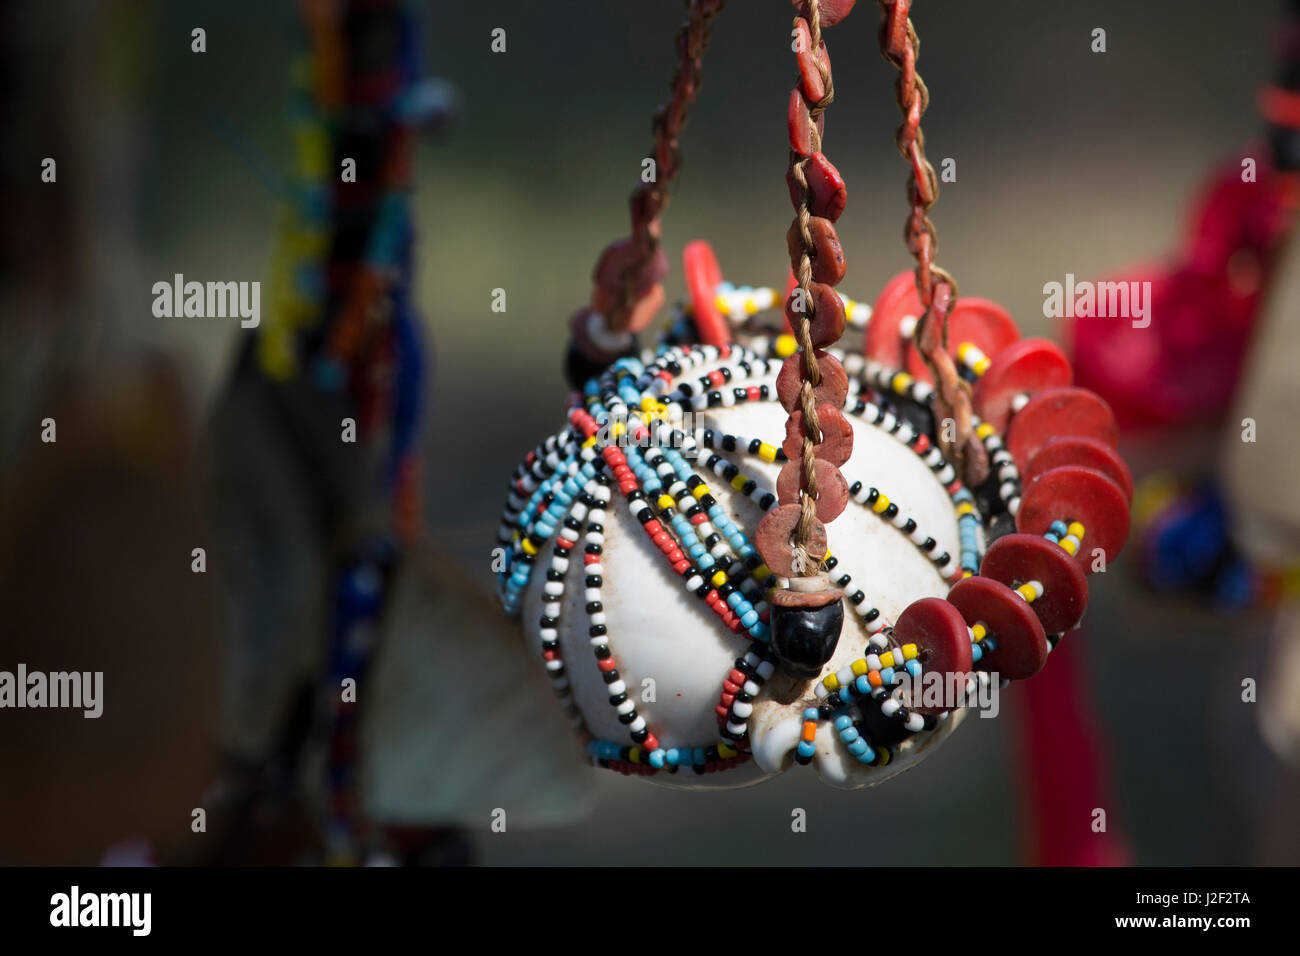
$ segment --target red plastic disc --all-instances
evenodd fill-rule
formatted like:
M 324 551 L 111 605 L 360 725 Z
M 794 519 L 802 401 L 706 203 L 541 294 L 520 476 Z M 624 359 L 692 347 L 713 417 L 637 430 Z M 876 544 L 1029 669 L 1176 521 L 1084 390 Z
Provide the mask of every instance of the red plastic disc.
M 1075 387 L 1045 389 L 1035 394 L 1021 410 L 1013 416 L 1007 431 L 1006 444 L 1018 467 L 1023 471 L 1036 452 L 1051 439 L 1058 437 L 1084 437 L 1096 439 L 1114 447 L 1118 440 L 1118 429 L 1113 413 L 1105 401 L 1091 391 Z
M 1104 442 L 1095 439 L 1079 437 L 1060 437 L 1049 440 L 1032 458 L 1022 476 L 1022 482 L 1026 487 L 1045 472 L 1066 465 L 1077 465 L 1100 471 L 1118 484 L 1131 504 L 1133 496 L 1133 481 L 1130 470 L 1117 451 Z
M 817 457 L 814 461 L 814 473 L 818 491 L 815 514 L 818 520 L 828 524 L 843 513 L 850 497 L 847 483 L 837 466 Z M 776 485 L 779 504 L 784 505 L 800 502 L 800 491 L 803 486 L 801 460 L 791 460 L 784 465 L 779 473 Z
M 970 342 L 990 357 L 1003 351 L 1019 339 L 1019 331 L 1010 315 L 994 302 L 981 298 L 963 297 L 958 299 L 948 319 L 948 352 L 956 360 L 958 350 L 963 342 Z M 915 348 L 910 348 L 907 355 L 907 370 L 917 379 L 930 382 L 932 378 L 920 354 Z
M 843 20 L 854 7 L 856 0 L 823 0 L 819 5 L 819 12 L 820 22 L 823 27 L 831 26 Z M 792 4 L 798 11 L 800 16 L 808 17 L 808 5 L 806 0 L 792 0 Z
M 990 547 L 981 564 L 980 574 L 1013 588 L 1030 581 L 1039 581 L 1043 586 L 1044 594 L 1029 605 L 1037 616 L 1047 633 L 1062 633 L 1077 625 L 1087 606 L 1088 588 L 1085 576 L 1078 563 L 1059 545 L 1039 535 L 1022 533 L 1002 536 Z
M 922 671 L 942 674 L 968 674 L 973 668 L 970 634 L 961 613 L 946 600 L 932 597 L 917 600 L 904 609 L 894 626 L 894 639 L 899 644 L 916 643 Z M 947 707 L 912 707 L 920 713 L 938 714 L 949 708 Z
M 1001 433 L 1005 432 L 1012 413 L 1012 404 L 1018 395 L 1036 393 L 1044 389 L 1070 386 L 1073 375 L 1068 357 L 1057 345 L 1046 339 L 1030 338 L 1020 340 L 995 353 L 989 353 L 990 364 L 973 388 L 973 405 L 977 414 Z
M 773 573 L 788 578 L 796 575 L 793 564 L 794 546 L 791 539 L 803 511 L 798 503 L 779 506 L 768 511 L 759 522 L 755 532 L 755 543 L 767 566 Z M 823 560 L 828 550 L 825 526 L 821 521 L 814 519 L 809 540 L 805 548 L 810 557 L 817 561 Z
M 914 273 L 908 270 L 897 275 L 888 282 L 877 299 L 864 335 L 864 352 L 866 356 L 894 369 L 903 369 L 905 365 L 905 356 L 910 347 L 899 332 L 899 326 L 905 316 L 919 317 L 924 310 L 915 287 Z
M 996 649 L 986 654 L 978 663 L 981 669 L 997 672 L 1008 679 L 1023 679 L 1036 673 L 1044 666 L 1049 650 L 1044 627 L 1028 603 L 1006 585 L 992 578 L 975 576 L 959 581 L 950 592 L 947 600 L 957 608 L 969 626 L 982 623 L 992 637 Z
M 1075 559 L 1085 572 L 1092 571 L 1094 550 L 1101 548 L 1108 563 L 1120 553 L 1126 540 L 1130 525 L 1130 511 L 1128 501 L 1121 487 L 1100 471 L 1076 465 L 1067 465 L 1044 472 L 1024 490 L 1016 521 L 1018 531 L 1034 535 L 1045 534 L 1054 521 L 1078 521 L 1084 525 L 1085 534 Z
M 716 290 L 722 279 L 722 273 L 712 249 L 706 241 L 698 240 L 685 245 L 683 256 L 685 280 L 691 301 L 696 329 L 703 344 L 721 347 L 728 345 L 731 340 L 730 330 L 716 303 Z

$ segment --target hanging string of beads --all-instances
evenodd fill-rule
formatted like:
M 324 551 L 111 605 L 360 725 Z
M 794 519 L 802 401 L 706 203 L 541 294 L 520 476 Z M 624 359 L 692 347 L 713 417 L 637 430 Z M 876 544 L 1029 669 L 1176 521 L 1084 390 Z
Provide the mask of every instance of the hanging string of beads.
M 654 148 L 629 199 L 631 235 L 608 245 L 599 256 L 593 274 L 594 286 L 590 305 L 576 312 L 570 321 L 571 341 L 565 368 L 568 379 L 576 389 L 616 359 L 633 352 L 636 334 L 647 326 L 665 305 L 666 296 L 662 283 L 668 271 L 668 261 L 660 246 L 662 213 L 667 203 L 669 185 L 681 166 L 678 141 L 687 119 L 687 111 L 702 86 L 702 61 L 709 42 L 711 20 L 725 7 L 725 0 L 687 0 L 688 16 L 675 37 L 678 64 L 671 83 L 670 102 L 659 107 L 653 120 Z
M 786 674 L 803 679 L 815 677 L 834 652 L 843 623 L 842 594 L 822 570 L 827 552 L 825 524 L 843 512 L 849 499 L 848 485 L 838 468 L 850 457 L 852 432 L 840 411 L 847 397 L 848 377 L 839 361 L 824 350 L 838 340 L 846 328 L 845 306 L 834 287 L 845 277 L 846 263 L 834 224 L 845 208 L 846 192 L 842 178 L 821 151 L 824 112 L 834 99 L 833 78 L 822 29 L 843 19 L 853 7 L 851 0 L 796 0 L 792 37 L 800 78 L 791 94 L 787 116 L 790 150 L 787 184 L 797 213 L 786 237 L 796 284 L 786 302 L 786 316 L 800 349 L 786 360 L 776 382 L 779 400 L 790 416 L 788 430 L 801 436 L 797 456 L 784 466 L 779 480 L 780 506 L 765 516 L 758 529 L 759 548 L 771 570 L 789 579 L 790 586 L 773 594 L 773 651 Z M 847 442 L 823 441 L 823 434 L 849 435 Z
M 951 428 L 939 428 L 940 440 L 946 453 L 958 463 L 969 486 L 979 486 L 988 476 L 988 461 L 980 441 L 974 435 L 970 386 L 959 373 L 947 347 L 948 318 L 959 295 L 955 279 L 935 262 L 938 243 L 936 230 L 928 215 L 939 196 L 937 175 L 926 157 L 921 118 L 929 104 L 929 92 L 916 67 L 920 41 L 909 17 L 911 0 L 877 0 L 882 16 L 879 39 L 882 56 L 899 70 L 895 96 L 904 120 L 894 135 L 898 150 L 912 168 L 906 189 L 910 206 L 904 232 L 907 248 L 916 260 L 915 282 L 924 311 L 914 330 L 914 343 L 936 384 L 936 420 L 953 422 Z

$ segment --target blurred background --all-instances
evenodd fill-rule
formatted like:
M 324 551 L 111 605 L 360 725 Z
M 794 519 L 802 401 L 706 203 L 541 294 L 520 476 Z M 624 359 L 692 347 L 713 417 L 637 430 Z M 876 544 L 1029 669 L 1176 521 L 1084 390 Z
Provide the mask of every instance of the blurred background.
M 281 205 L 275 182 L 296 163 L 289 119 L 293 61 L 306 47 L 299 5 L 238 0 L 169 2 L 7 4 L 3 19 L 5 267 L 0 334 L 5 576 L 0 668 L 40 657 L 105 672 L 108 694 L 131 699 L 109 737 L 62 716 L 1 713 L 0 861 L 98 861 L 111 846 L 142 836 L 161 862 L 211 862 L 190 826 L 190 812 L 232 768 L 218 728 L 223 636 L 232 625 L 220 560 L 206 579 L 190 572 L 189 549 L 221 522 L 202 477 L 221 470 L 204 440 L 248 335 L 234 319 L 154 318 L 152 283 L 170 278 L 263 280 L 263 317 Z M 491 554 L 506 482 L 522 454 L 558 427 L 567 392 L 561 372 L 569 315 L 587 300 L 596 254 L 627 229 L 625 201 L 651 143 L 651 112 L 666 97 L 681 2 L 505 1 L 489 5 L 419 4 L 425 71 L 455 87 L 455 115 L 417 144 L 413 176 L 413 299 L 430 356 L 419 457 L 432 590 L 453 579 L 465 605 L 405 629 L 406 664 L 388 686 L 408 728 L 368 737 L 391 781 L 370 783 L 388 823 L 434 831 L 457 850 L 431 861 L 500 864 L 772 864 L 837 862 L 1002 865 L 1033 860 L 1010 688 L 1001 720 L 972 720 L 920 767 L 872 791 L 837 793 L 796 772 L 744 791 L 676 792 L 594 769 L 555 767 L 577 756 L 549 729 L 544 757 L 499 770 L 518 790 L 542 792 L 529 823 L 492 833 L 490 813 L 503 799 L 479 751 L 425 759 L 444 725 L 491 708 L 472 688 L 432 690 L 467 643 L 494 641 L 510 656 L 517 631 L 491 601 Z M 1285 4 L 1098 0 L 1070 4 L 918 0 L 913 13 L 932 102 L 923 124 L 930 160 L 957 162 L 935 210 L 940 260 L 968 293 L 1001 302 L 1027 335 L 1061 335 L 1043 313 L 1044 282 L 1109 276 L 1180 246 L 1205 177 L 1265 135 L 1256 96 L 1277 75 Z M 1241 678 L 1267 683 L 1274 608 L 1252 596 L 1217 607 L 1212 594 L 1161 594 L 1144 582 L 1136 543 L 1094 583 L 1082 650 L 1109 774 L 1108 818 L 1134 864 L 1300 863 L 1300 778 L 1262 741 L 1256 706 L 1241 703 Z M 786 0 L 733 0 L 716 21 L 664 226 L 670 301 L 684 297 L 679 251 L 688 240 L 708 238 L 730 281 L 781 286 L 787 268 L 784 110 L 793 74 Z M 866 302 L 910 262 L 903 244 L 906 170 L 893 145 L 895 71 L 876 52 L 877 8 L 864 0 L 847 22 L 827 32 L 838 96 L 827 114 L 826 143 L 851 193 L 839 230 L 851 267 L 842 291 Z M 1205 418 L 1124 440 L 1135 474 L 1213 475 L 1221 425 Z M 238 858 L 269 862 L 321 859 L 296 848 L 313 842 L 276 816 L 264 826 L 289 849 L 246 848 Z M 115 400 L 164 463 L 153 469 L 126 426 L 112 439 Z M 41 461 L 40 420 L 57 417 L 60 462 Z M 80 838 L 56 834 L 59 818 L 92 816 Z M 808 809 L 810 838 L 789 832 L 790 808 Z M 58 156 L 58 184 L 40 182 L 44 156 Z M 863 827 L 866 819 L 907 819 L 899 830 Z M 191 52 L 193 28 L 206 30 L 206 53 Z M 492 311 L 493 289 L 506 289 L 507 311 Z M 1091 52 L 1096 27 L 1106 30 L 1106 52 Z M 505 31 L 505 53 L 490 49 L 496 27 Z

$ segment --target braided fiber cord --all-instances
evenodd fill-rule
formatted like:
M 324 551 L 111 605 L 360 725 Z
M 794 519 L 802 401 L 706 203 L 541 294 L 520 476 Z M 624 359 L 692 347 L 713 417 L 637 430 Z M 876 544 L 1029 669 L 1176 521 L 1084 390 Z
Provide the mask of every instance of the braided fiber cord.
M 687 109 L 697 96 L 702 84 L 702 59 L 709 43 L 711 21 L 725 7 L 725 0 L 687 0 L 688 16 L 676 35 L 675 45 L 678 56 L 678 64 L 671 83 L 672 95 L 669 103 L 658 107 L 653 122 L 656 175 L 651 182 L 640 182 L 629 199 L 632 235 L 638 256 L 623 269 L 620 279 L 619 308 L 606 318 L 609 329 L 620 330 L 626 327 L 629 313 L 636 300 L 636 279 L 652 262 L 659 249 L 661 234 L 661 214 L 667 203 L 669 185 L 680 168 L 681 160 L 678 139 L 687 121 Z
M 959 375 L 947 348 L 947 319 L 958 297 L 957 283 L 949 273 L 934 263 L 938 243 L 936 230 L 928 214 L 938 198 L 938 179 L 925 154 L 921 118 L 929 104 L 929 91 L 916 69 L 920 42 L 909 16 L 911 0 L 877 0 L 882 16 L 879 39 L 882 56 L 899 70 L 895 94 L 903 120 L 894 137 L 900 153 L 913 167 L 906 189 L 911 208 L 903 231 L 907 247 L 916 260 L 916 288 L 925 310 L 915 329 L 914 342 L 935 382 L 942 410 L 951 413 L 956 428 L 951 442 L 942 441 L 945 453 L 961 462 L 973 431 L 970 387 Z
M 803 249 L 796 272 L 798 287 L 802 292 L 804 308 L 795 332 L 803 359 L 803 377 L 799 400 L 803 418 L 804 438 L 801 451 L 802 478 L 800 496 L 801 514 L 793 535 L 799 567 L 808 568 L 806 545 L 810 538 L 815 518 L 818 491 L 815 473 L 815 445 L 820 438 L 821 429 L 813 390 L 821 383 L 821 374 L 811 337 L 811 323 L 814 307 L 810 289 L 812 281 L 811 260 L 815 249 L 809 225 L 811 192 L 804 169 L 810 160 L 791 150 L 792 173 L 802 196 L 797 213 L 800 239 Z M 816 121 L 834 100 L 833 81 L 825 62 L 817 54 L 822 44 L 819 0 L 809 0 L 807 20 L 811 37 L 810 45 L 825 92 L 822 98 L 809 107 L 813 152 L 821 151 L 821 137 Z

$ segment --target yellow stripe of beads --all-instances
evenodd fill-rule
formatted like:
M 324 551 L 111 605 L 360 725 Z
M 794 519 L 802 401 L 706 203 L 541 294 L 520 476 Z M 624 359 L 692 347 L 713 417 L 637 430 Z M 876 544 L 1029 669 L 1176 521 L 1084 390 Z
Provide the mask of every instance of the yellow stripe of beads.
M 878 496 L 877 501 L 873 504 L 872 508 L 875 513 L 880 514 L 888 509 L 890 502 L 886 495 L 882 493 Z
M 760 443 L 758 454 L 761 459 L 767 462 L 775 462 L 778 449 L 775 446 L 765 443 Z

